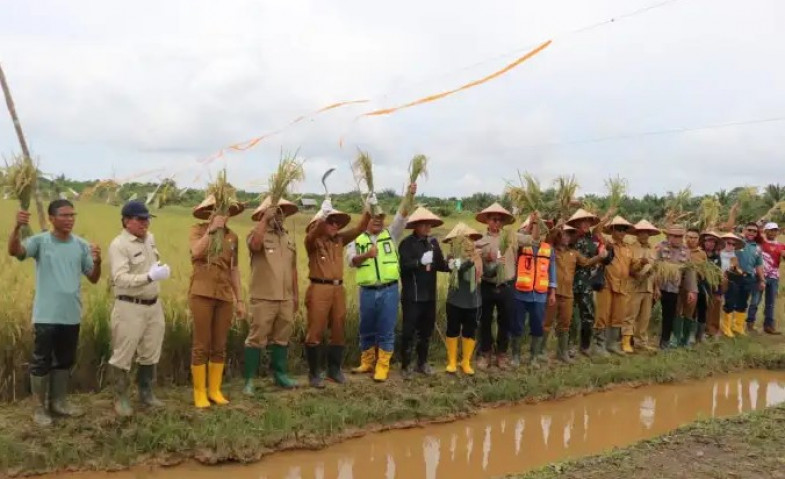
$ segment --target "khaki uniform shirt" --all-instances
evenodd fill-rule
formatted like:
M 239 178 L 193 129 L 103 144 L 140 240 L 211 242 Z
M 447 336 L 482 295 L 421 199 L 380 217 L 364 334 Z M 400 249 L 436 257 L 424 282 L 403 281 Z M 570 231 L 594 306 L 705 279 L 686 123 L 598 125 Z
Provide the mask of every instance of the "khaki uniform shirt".
M 202 257 L 191 257 L 193 269 L 190 284 L 189 294 L 226 301 L 234 301 L 234 292 L 232 286 L 231 271 L 237 266 L 238 248 L 238 239 L 236 234 L 227 228 L 224 235 L 223 252 L 220 256 L 211 258 L 208 264 L 209 247 Z M 191 228 L 189 242 L 192 247 L 197 242 L 206 234 L 209 224 L 205 222 L 195 225 Z
M 342 280 L 344 271 L 343 250 L 344 246 L 352 242 L 366 230 L 368 221 L 364 219 L 357 225 L 347 230 L 339 232 L 335 237 L 330 238 L 324 233 L 319 225 L 313 227 L 311 231 L 306 234 L 305 243 L 308 261 L 309 278 L 325 280 Z
M 638 272 L 633 272 L 633 276 L 630 282 L 630 292 L 654 293 L 654 280 L 652 272 L 652 267 L 653 263 L 656 258 L 656 250 L 649 244 L 641 245 L 638 241 L 630 247 L 632 255 L 633 261 L 639 261 L 643 259 L 648 259 L 650 264 L 643 266 Z
M 587 266 L 590 261 L 574 249 L 570 248 L 558 249 L 557 247 L 556 252 L 557 286 L 556 295 L 566 298 L 573 298 L 573 291 L 575 272 L 577 266 Z
M 605 276 L 607 285 L 613 293 L 628 294 L 628 286 L 632 265 L 632 252 L 629 246 L 623 242 L 617 243 L 607 242 L 608 246 L 613 248 L 614 252 L 614 257 L 610 264 L 605 266 Z
M 288 235 L 286 230 L 281 230 L 268 226 L 261 246 L 261 250 L 257 252 L 251 251 L 251 270 L 250 295 L 251 299 L 274 301 L 284 301 L 294 299 L 293 279 L 296 268 L 296 247 Z M 248 236 L 249 246 L 253 234 L 253 230 Z
M 685 246 L 673 247 L 665 240 L 657 248 L 657 260 L 677 264 L 682 264 L 687 262 L 690 257 L 690 253 Z M 682 287 L 689 292 L 697 292 L 697 278 L 694 270 L 689 270 L 684 272 L 678 282 L 665 282 L 659 285 L 661 290 L 672 293 L 678 293 Z
M 152 233 L 148 233 L 144 239 L 137 238 L 124 229 L 111 243 L 109 247 L 109 255 L 111 274 L 111 282 L 115 296 L 127 296 L 148 300 L 157 298 L 160 293 L 160 283 L 150 281 L 147 276 L 151 267 L 159 261 L 160 257 Z

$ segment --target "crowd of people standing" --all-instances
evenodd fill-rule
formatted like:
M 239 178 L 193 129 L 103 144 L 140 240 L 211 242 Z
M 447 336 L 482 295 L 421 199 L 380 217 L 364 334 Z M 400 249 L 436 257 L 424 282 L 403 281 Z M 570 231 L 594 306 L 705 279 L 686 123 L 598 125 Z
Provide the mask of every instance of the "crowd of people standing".
M 546 222 L 534 211 L 519 228 L 514 215 L 496 202 L 475 216 L 487 229 L 483 234 L 460 222 L 441 242 L 430 233 L 444 221 L 423 206 L 410 213 L 404 201 L 389 224 L 374 195 L 369 196 L 359 221 L 350 227 L 351 217 L 325 200 L 307 227 L 305 239 L 309 284 L 305 297 L 307 327 L 304 340 L 309 386 L 323 389 L 325 380 L 344 384 L 346 293 L 344 286 L 345 264 L 355 276 L 359 299 L 360 364 L 351 372 L 372 374 L 375 381 L 387 381 L 393 356 L 399 304 L 402 315 L 400 350 L 401 375 L 406 379 L 435 373 L 427 357 L 436 323 L 438 273 L 451 275 L 446 302 L 446 373 L 471 375 L 494 366 L 505 371 L 522 365 L 522 344 L 527 321 L 531 340 L 527 363 L 536 369 L 550 362 L 545 352 L 551 330 L 556 332 L 556 360 L 572 364 L 577 355 L 606 356 L 684 347 L 719 336 L 732 337 L 753 332 L 759 303 L 764 300 L 764 333 L 777 334 L 774 318 L 781 259 L 785 254 L 776 223 L 747 223 L 742 235 L 668 225 L 662 230 L 646 220 L 633 224 L 612 212 L 602 218 L 581 208 L 568 218 Z M 296 247 L 284 224 L 299 208 L 292 202 L 264 200 L 251 216 L 256 223 L 246 238 L 241 239 L 228 226 L 231 217 L 241 214 L 245 207 L 238 202 L 225 214 L 217 214 L 215 197 L 209 196 L 192 211 L 197 220 L 189 236 L 192 269 L 188 302 L 192 320 L 191 371 L 194 407 L 205 408 L 230 402 L 222 391 L 227 336 L 234 317 L 247 317 L 251 327 L 244 346 L 244 394 L 252 396 L 263 351 L 267 349 L 275 384 L 283 389 L 299 386 L 287 371 L 289 345 L 300 300 Z M 31 387 L 36 400 L 34 422 L 42 426 L 51 425 L 53 416 L 78 416 L 83 412 L 67 402 L 68 380 L 76 353 L 81 315 L 80 280 L 83 275 L 96 284 L 101 276 L 101 249 L 72 234 L 76 213 L 68 200 L 54 200 L 47 209 L 52 230 L 21 239 L 20 232 L 30 219 L 29 212 L 19 211 L 8 245 L 8 253 L 18 259 L 36 259 L 36 285 L 33 311 L 34 345 L 30 369 Z M 109 246 L 109 278 L 114 298 L 111 315 L 112 356 L 109 360 L 117 415 L 132 416 L 131 371 L 135 362 L 139 405 L 154 408 L 162 405 L 153 392 L 155 368 L 160 359 L 165 327 L 159 286 L 172 272 L 162 261 L 149 227 L 152 215 L 143 203 L 130 201 L 121 209 L 122 229 Z M 251 272 L 247 299 L 243 297 L 237 252 L 244 246 L 250 251 Z M 712 285 L 694 265 L 710 262 L 722 270 L 722 282 Z M 658 344 L 649 337 L 649 323 L 655 303 L 663 310 Z M 651 240 L 663 233 L 666 239 L 654 245 Z M 674 274 L 657 274 L 665 268 Z

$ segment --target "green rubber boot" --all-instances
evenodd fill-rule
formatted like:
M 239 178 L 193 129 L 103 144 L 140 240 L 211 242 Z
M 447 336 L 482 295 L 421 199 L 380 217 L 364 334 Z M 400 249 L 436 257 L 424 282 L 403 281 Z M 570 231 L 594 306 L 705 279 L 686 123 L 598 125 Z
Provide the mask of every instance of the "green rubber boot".
M 607 329 L 606 330 L 606 345 L 608 352 L 621 356 L 624 356 L 625 354 L 621 349 L 620 345 L 621 339 L 621 327 L 612 327 Z
M 255 395 L 254 378 L 256 377 L 261 358 L 261 351 L 259 348 L 245 347 L 244 352 L 244 383 L 243 394 L 250 397 Z
M 139 400 L 143 406 L 153 408 L 160 408 L 164 406 L 164 403 L 159 400 L 155 395 L 153 391 L 153 384 L 155 373 L 155 365 L 139 365 L 137 371 L 137 383 L 139 398 Z
M 568 349 L 569 337 L 569 332 L 566 331 L 562 332 L 557 332 L 557 352 L 556 356 L 557 360 L 567 364 L 572 364 L 575 362 L 569 355 Z
M 31 383 L 31 389 L 36 401 L 33 417 L 34 423 L 41 427 L 47 427 L 51 426 L 53 421 L 48 408 L 50 381 L 50 375 L 42 376 L 30 375 Z
M 670 348 L 677 348 L 681 344 L 684 325 L 684 317 L 676 316 L 673 321 L 672 334 L 671 332 Z
M 131 406 L 129 395 L 130 379 L 130 373 L 117 367 L 111 366 L 111 368 L 114 384 L 115 393 L 114 408 L 117 415 L 121 417 L 128 417 L 133 415 L 133 410 Z
M 67 400 L 67 388 L 70 377 L 70 370 L 55 369 L 50 372 L 50 411 L 58 416 L 71 417 L 79 417 L 84 415 L 84 410 L 70 404 Z
M 297 383 L 288 376 L 287 371 L 287 366 L 288 346 L 274 344 L 269 347 L 270 351 L 274 380 L 277 385 L 282 388 L 289 389 L 297 387 Z
M 511 343 L 510 347 L 511 353 L 511 363 L 512 367 L 516 368 L 520 366 L 521 362 L 521 346 L 522 338 L 513 336 L 511 339 Z
M 684 318 L 682 325 L 682 333 L 680 337 L 679 346 L 682 347 L 688 347 L 690 344 L 690 340 L 696 329 L 697 321 Z
M 529 363 L 530 367 L 534 368 L 538 368 L 542 365 L 542 361 L 540 357 L 544 342 L 545 337 L 536 337 L 532 336 L 530 346 L 530 358 Z
M 592 356 L 596 356 L 605 358 L 611 356 L 606 347 L 607 335 L 606 329 L 594 329 L 593 340 Z

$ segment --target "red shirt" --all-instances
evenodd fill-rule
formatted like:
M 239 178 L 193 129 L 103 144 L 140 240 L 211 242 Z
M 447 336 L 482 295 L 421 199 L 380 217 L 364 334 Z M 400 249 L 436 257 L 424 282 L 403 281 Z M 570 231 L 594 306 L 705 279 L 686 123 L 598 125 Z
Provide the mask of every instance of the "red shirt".
M 764 268 L 764 274 L 766 278 L 772 278 L 779 279 L 779 270 L 782 256 L 785 251 L 785 244 L 775 241 L 771 242 L 765 239 L 758 243 L 762 251 L 762 256 Z

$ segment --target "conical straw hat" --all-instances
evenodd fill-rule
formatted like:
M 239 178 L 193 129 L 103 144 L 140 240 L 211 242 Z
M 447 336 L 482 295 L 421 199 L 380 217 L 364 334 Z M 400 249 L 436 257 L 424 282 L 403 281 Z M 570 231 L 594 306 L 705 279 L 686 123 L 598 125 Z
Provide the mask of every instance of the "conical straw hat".
M 647 232 L 651 234 L 659 234 L 661 233 L 660 229 L 648 221 L 644 219 L 635 224 L 632 229 L 627 233 L 634 235 L 640 232 Z
M 408 219 L 406 226 L 406 229 L 413 229 L 416 223 L 425 222 L 430 223 L 433 227 L 437 227 L 443 225 L 443 221 L 437 216 L 427 209 L 423 207 L 418 207 L 411 215 Z
M 571 226 L 567 224 L 563 224 L 562 228 L 565 232 L 569 232 L 576 231 L 576 228 Z
M 738 236 L 731 232 L 724 234 L 721 236 L 721 240 L 726 242 L 731 241 L 729 242 L 734 242 L 736 243 L 735 247 L 739 250 L 742 246 L 743 248 L 744 241 Z
M 211 216 L 215 206 L 216 201 L 214 196 L 211 194 L 206 197 L 201 203 L 194 208 L 193 212 L 193 216 L 202 220 L 208 220 Z M 238 215 L 244 211 L 245 207 L 243 203 L 236 202 L 230 206 L 228 216 L 232 217 Z
M 613 220 L 604 227 L 604 231 L 607 235 L 612 231 L 614 227 L 618 226 L 622 226 L 626 227 L 628 231 L 635 227 L 631 223 L 622 217 L 617 215 L 613 219 Z
M 278 206 L 286 217 L 296 214 L 299 210 L 296 204 L 295 204 L 282 198 L 278 202 Z M 253 213 L 251 217 L 253 221 L 259 221 L 265 212 L 270 207 L 271 199 L 268 195 L 262 202 Z
M 346 213 L 342 212 L 338 210 L 333 210 L 325 217 L 328 219 L 336 219 L 338 222 L 338 229 L 340 230 L 346 227 L 350 223 L 351 219 L 350 215 Z M 306 232 L 310 231 L 313 226 L 318 220 L 323 218 L 323 214 L 320 209 L 314 216 L 309 223 L 306 228 Z
M 703 231 L 700 235 L 701 240 L 707 236 L 712 237 L 718 240 L 722 239 L 720 235 L 716 232 L 712 230 Z
M 469 238 L 473 241 L 478 241 L 484 236 L 478 232 L 462 222 L 459 222 L 450 232 L 443 240 L 444 243 L 449 243 L 455 238 L 461 236 Z
M 568 225 L 575 226 L 574 222 L 575 223 L 586 219 L 590 220 L 593 226 L 599 223 L 600 221 L 599 217 L 581 208 L 573 214 L 567 222 Z
M 488 217 L 495 214 L 503 216 L 503 225 L 509 225 L 515 222 L 515 217 L 511 213 L 498 203 L 493 203 L 492 205 L 483 210 L 479 213 L 475 217 L 477 221 L 484 224 L 488 224 Z

